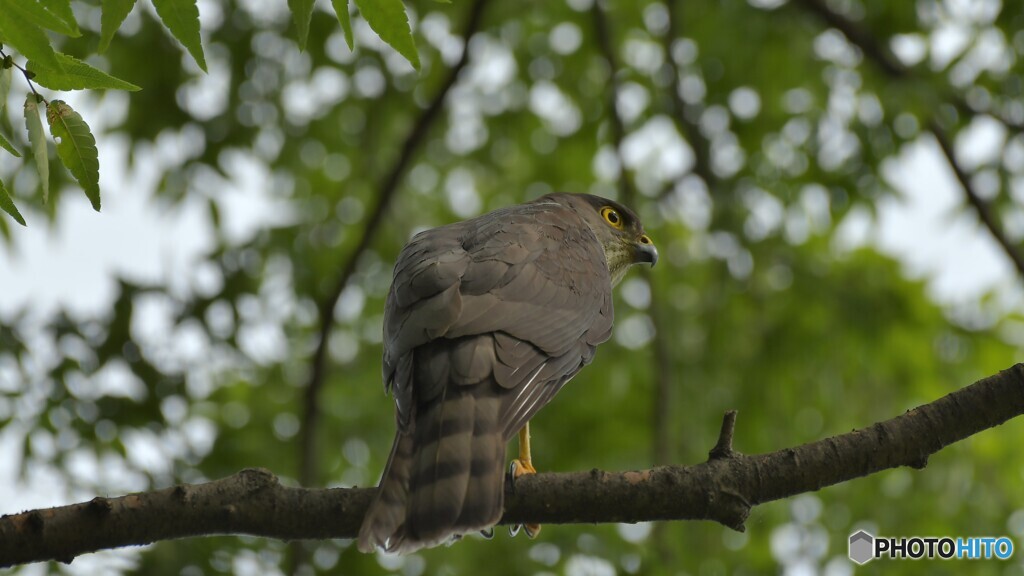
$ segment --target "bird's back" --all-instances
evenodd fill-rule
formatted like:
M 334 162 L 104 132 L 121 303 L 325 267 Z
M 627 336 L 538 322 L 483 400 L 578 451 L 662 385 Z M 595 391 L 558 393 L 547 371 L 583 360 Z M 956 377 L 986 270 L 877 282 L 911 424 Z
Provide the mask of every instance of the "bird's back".
M 454 535 L 485 529 L 499 521 L 502 511 L 506 442 L 574 375 L 592 359 L 596 345 L 609 338 L 612 318 L 611 287 L 603 252 L 592 232 L 573 209 L 556 202 L 539 201 L 492 212 L 471 220 L 429 230 L 418 235 L 401 251 L 385 311 L 383 378 L 395 396 L 398 431 L 381 486 L 361 529 L 359 545 L 365 551 L 379 545 L 393 551 L 406 552 L 445 541 Z

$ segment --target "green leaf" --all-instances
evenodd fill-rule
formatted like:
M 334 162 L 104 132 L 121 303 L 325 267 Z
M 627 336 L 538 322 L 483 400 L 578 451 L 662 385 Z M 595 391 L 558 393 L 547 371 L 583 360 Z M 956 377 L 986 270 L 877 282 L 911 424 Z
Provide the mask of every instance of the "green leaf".
M 111 41 L 125 19 L 134 7 L 136 0 L 102 0 L 101 32 L 101 36 L 97 51 L 102 54 L 108 48 Z
M 5 109 L 12 80 L 12 68 L 0 69 L 0 119 Z M 16 157 L 20 157 L 20 154 L 6 138 L 0 132 L 0 146 L 12 154 Z
M 200 33 L 199 12 L 195 0 L 153 0 L 153 4 L 161 20 L 175 38 L 184 45 L 202 70 L 207 73 L 207 67 L 201 42 Z
M 374 31 L 379 35 L 382 40 L 391 46 L 409 61 L 415 69 L 420 70 L 420 62 L 402 0 L 354 0 L 363 17 Z
M 76 37 L 82 36 L 72 10 L 70 0 L 41 0 L 42 4 L 49 12 L 57 17 L 65 23 L 72 32 L 69 36 Z
M 25 220 L 16 207 L 6 189 L 2 181 L 0 181 L 0 209 L 7 213 L 16 221 L 23 226 L 27 226 Z
M 6 137 L 0 132 L 0 148 L 3 148 L 16 157 L 20 157 L 21 155 Z
M 42 190 L 44 203 L 48 202 L 49 186 L 49 162 L 47 141 L 45 135 L 39 113 L 39 103 L 35 94 L 28 93 L 24 106 L 24 115 L 31 148 L 39 176 Z
M 8 68 L 4 69 L 0 69 L 0 115 L 5 109 L 8 96 L 12 79 L 12 68 Z
M 51 134 L 55 140 L 58 154 L 62 162 L 69 170 L 82 187 L 95 210 L 100 211 L 99 169 L 98 152 L 94 138 L 83 118 L 62 100 L 54 100 L 47 106 L 47 120 Z
M 0 0 L 0 11 L 13 12 L 32 25 L 54 31 L 67 36 L 74 37 L 80 36 L 77 25 L 71 26 L 60 17 L 51 12 L 37 0 Z
M 332 0 L 332 4 L 343 30 L 346 42 L 350 51 L 354 51 L 354 44 L 353 33 L 351 23 L 351 17 L 349 11 L 349 4 L 348 0 Z
M 298 38 L 300 50 L 305 50 L 308 38 L 310 23 L 315 2 L 314 0 L 288 0 L 288 4 L 293 16 Z
M 41 28 L 25 18 L 22 13 L 24 9 L 19 0 L 0 0 L 0 34 L 6 41 L 10 45 L 27 58 L 38 61 L 49 68 L 56 69 L 60 68 L 53 49 L 48 38 Z
M 53 70 L 29 61 L 29 68 L 37 74 L 33 80 L 44 87 L 54 90 L 103 89 L 112 89 L 132 91 L 141 90 L 138 86 L 109 75 L 73 57 L 57 52 L 56 56 L 63 70 Z

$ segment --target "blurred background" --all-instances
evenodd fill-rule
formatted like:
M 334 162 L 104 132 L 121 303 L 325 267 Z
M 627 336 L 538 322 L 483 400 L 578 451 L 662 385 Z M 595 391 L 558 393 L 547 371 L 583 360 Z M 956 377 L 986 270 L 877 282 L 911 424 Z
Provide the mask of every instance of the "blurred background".
M 96 56 L 99 1 L 73 3 L 84 36 L 58 47 L 143 88 L 139 93 L 66 93 L 97 135 L 105 210 L 98 214 L 55 162 L 50 203 L 41 204 L 34 167 L 0 156 L 0 172 L 30 224 L 24 229 L 0 217 L 0 512 L 7 513 L 222 477 L 246 467 L 265 466 L 293 486 L 367 486 L 377 483 L 394 433 L 392 405 L 380 382 L 382 308 L 396 254 L 415 232 L 557 191 L 590 192 L 620 199 L 638 211 L 663 256 L 657 269 L 633 272 L 617 291 L 615 333 L 596 358 L 533 422 L 535 464 L 544 471 L 643 469 L 659 463 L 701 463 L 714 443 L 724 410 L 739 409 L 735 448 L 748 453 L 775 451 L 888 419 L 1014 364 L 1024 343 L 1024 9 L 994 0 L 722 0 L 717 2 L 424 0 L 406 3 L 423 66 L 419 73 L 355 17 L 356 50 L 350 51 L 328 2 L 317 3 L 307 51 L 299 52 L 286 3 L 278 0 L 199 1 L 208 74 L 203 74 L 158 22 L 149 3 L 138 4 L 105 56 Z M 1024 548 L 1024 421 L 1018 419 L 938 452 L 923 471 L 897 469 L 754 509 L 742 535 L 710 522 L 547 526 L 536 540 L 499 534 L 405 557 L 361 555 L 348 540 L 286 544 L 247 536 L 190 539 L 81 556 L 69 566 L 41 563 L 13 571 L 19 574 L 527 574 L 853 574 L 846 538 L 861 527 L 879 535 L 1007 535 Z M 962 574 L 963 563 L 872 562 L 858 573 L 921 569 Z M 20 111 L 26 87 L 16 80 L 2 129 L 24 148 Z M 971 562 L 971 573 L 1024 575 L 1020 551 L 1009 561 Z

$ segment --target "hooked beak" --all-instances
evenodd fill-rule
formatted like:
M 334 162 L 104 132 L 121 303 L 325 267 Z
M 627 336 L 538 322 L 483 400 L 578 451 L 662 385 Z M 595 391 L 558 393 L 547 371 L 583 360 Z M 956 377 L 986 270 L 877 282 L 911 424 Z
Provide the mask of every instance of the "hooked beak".
M 634 244 L 635 248 L 635 262 L 638 263 L 643 262 L 650 263 L 652 268 L 656 265 L 659 256 L 656 248 L 651 240 L 646 236 L 644 236 Z

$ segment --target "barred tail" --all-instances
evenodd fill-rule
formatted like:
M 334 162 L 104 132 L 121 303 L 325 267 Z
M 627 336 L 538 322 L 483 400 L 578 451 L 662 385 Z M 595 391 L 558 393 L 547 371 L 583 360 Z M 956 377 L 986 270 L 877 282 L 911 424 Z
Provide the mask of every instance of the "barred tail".
M 412 430 L 398 434 L 381 486 L 364 520 L 359 539 L 359 549 L 365 551 L 381 546 L 388 551 L 404 553 L 448 542 L 455 536 L 487 529 L 497 523 L 503 511 L 503 495 L 506 440 L 499 424 L 500 388 L 492 382 L 484 382 L 472 387 L 449 383 L 446 390 L 434 400 L 418 408 Z
M 406 519 L 410 468 L 413 460 L 414 439 L 411 433 L 398 432 L 395 437 L 385 470 L 376 493 L 364 518 L 358 537 L 358 549 L 363 552 L 370 552 L 379 547 L 389 550 L 402 541 Z

